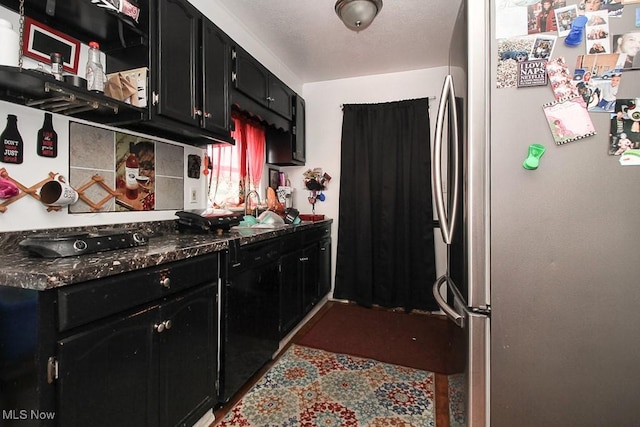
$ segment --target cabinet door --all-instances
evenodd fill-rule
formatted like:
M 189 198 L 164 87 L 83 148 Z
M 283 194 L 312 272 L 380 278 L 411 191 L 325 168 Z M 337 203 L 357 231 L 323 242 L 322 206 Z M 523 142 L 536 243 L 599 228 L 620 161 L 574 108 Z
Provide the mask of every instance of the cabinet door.
M 268 107 L 269 73 L 261 64 L 245 51 L 237 47 L 235 49 L 235 87 L 240 91 L 262 105 Z
M 207 19 L 203 17 L 203 33 L 202 37 L 203 65 L 203 103 L 202 107 L 203 117 L 203 127 L 211 131 L 228 133 L 230 124 L 230 110 L 228 90 L 229 68 L 229 43 L 225 34 Z
M 300 320 L 302 316 L 302 289 L 300 267 L 301 250 L 296 251 L 282 256 L 280 260 L 280 266 L 279 270 L 280 278 L 280 339 L 287 335 Z
M 303 249 L 300 261 L 302 273 L 303 293 L 303 309 L 302 316 L 305 316 L 313 307 L 318 302 L 318 256 L 319 252 L 317 243 L 313 243 Z
M 293 108 L 292 101 L 293 93 L 288 87 L 274 76 L 271 74 L 269 82 L 269 91 L 267 99 L 269 102 L 268 106 L 273 111 L 281 115 L 291 121 Z
M 160 426 L 192 425 L 210 408 L 214 405 L 217 351 L 216 304 L 217 285 L 211 284 L 188 293 L 160 307 L 160 315 L 156 323 L 164 325 L 162 332 L 156 332 L 159 339 L 159 410 Z
M 243 266 L 242 271 L 233 273 L 229 278 L 225 288 L 223 315 L 224 322 L 221 375 L 222 375 L 220 400 L 226 402 L 241 389 L 243 385 L 269 361 L 277 350 L 279 342 L 278 305 L 278 262 L 270 262 L 266 265 L 255 267 Z
M 293 133 L 292 141 L 293 145 L 292 148 L 292 159 L 302 164 L 304 164 L 306 160 L 306 147 L 305 132 L 306 108 L 304 99 L 298 95 L 295 95 L 295 107 L 294 116 L 295 126 L 292 133 Z
M 159 98 L 156 106 L 158 114 L 194 126 L 200 126 L 200 117 L 195 113 L 202 108 L 196 103 L 200 100 L 199 91 L 200 66 L 199 55 L 199 35 L 200 13 L 185 0 L 164 0 L 158 2 L 158 11 L 159 15 L 157 33 L 158 38 L 157 55 L 158 59 L 153 71 L 157 76 L 156 82 Z
M 153 349 L 154 332 L 153 327 L 158 307 L 142 311 L 135 315 L 118 319 L 99 327 L 75 334 L 58 342 L 59 376 L 57 382 L 58 425 L 68 427 L 157 426 L 157 402 L 155 396 L 154 373 L 157 365 L 154 364 Z
M 318 269 L 318 299 L 321 299 L 330 292 L 331 286 L 331 238 L 322 240 L 319 244 Z

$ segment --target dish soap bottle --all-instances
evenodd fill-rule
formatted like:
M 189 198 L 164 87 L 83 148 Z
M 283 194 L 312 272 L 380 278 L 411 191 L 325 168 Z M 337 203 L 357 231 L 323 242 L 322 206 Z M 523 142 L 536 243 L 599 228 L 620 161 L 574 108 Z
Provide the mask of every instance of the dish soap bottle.
M 37 148 L 37 154 L 40 156 L 53 158 L 57 157 L 57 140 L 58 136 L 53 127 L 52 120 L 52 114 L 47 112 L 46 112 L 42 128 L 38 131 Z
M 105 73 L 100 58 L 99 44 L 92 40 L 89 44 L 88 62 L 87 60 L 86 70 L 87 88 L 89 91 L 104 92 L 105 78 Z
M 138 195 L 138 183 L 137 179 L 139 174 L 139 163 L 136 155 L 134 151 L 134 143 L 130 142 L 129 156 L 127 158 L 125 164 L 125 173 L 126 193 L 126 197 L 131 200 L 137 199 Z
M 17 127 L 17 116 L 10 114 L 7 117 L 7 123 L 6 127 L 0 136 L 0 141 L 2 152 L 2 157 L 0 160 L 5 163 L 20 164 L 23 162 L 23 141 Z

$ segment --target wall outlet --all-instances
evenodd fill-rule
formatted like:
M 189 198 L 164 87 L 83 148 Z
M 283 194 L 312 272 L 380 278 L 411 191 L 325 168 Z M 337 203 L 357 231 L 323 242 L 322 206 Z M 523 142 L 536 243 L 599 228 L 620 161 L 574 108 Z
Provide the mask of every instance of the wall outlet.
M 196 188 L 191 188 L 190 191 L 190 202 L 191 204 L 195 204 L 198 203 L 198 192 Z

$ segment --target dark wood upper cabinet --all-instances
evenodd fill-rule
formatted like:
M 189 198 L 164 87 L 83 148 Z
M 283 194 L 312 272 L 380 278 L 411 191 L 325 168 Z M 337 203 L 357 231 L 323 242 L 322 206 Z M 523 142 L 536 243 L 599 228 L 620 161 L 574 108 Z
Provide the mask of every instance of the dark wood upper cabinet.
M 201 129 L 223 137 L 228 137 L 230 126 L 230 109 L 228 91 L 229 40 L 225 34 L 196 9 L 184 0 L 163 0 L 158 3 L 157 48 L 152 56 L 154 65 L 151 79 L 153 88 L 152 112 L 164 118 L 177 121 L 197 129 Z M 170 121 L 160 125 L 171 126 Z
M 294 127 L 292 132 L 293 136 L 292 159 L 300 164 L 304 164 L 306 160 L 306 140 L 305 136 L 306 128 L 305 124 L 306 120 L 306 106 L 305 101 L 301 96 L 297 95 L 295 96 L 294 121 Z
M 305 101 L 300 95 L 294 95 L 292 102 L 293 118 L 291 131 L 284 131 L 280 129 L 272 128 L 267 128 L 266 137 L 267 163 L 280 166 L 304 165 L 306 161 L 305 120 Z
M 183 0 L 167 0 L 158 2 L 158 23 L 157 27 L 158 45 L 156 50 L 157 66 L 153 67 L 153 73 L 152 82 L 155 94 L 152 99 L 157 114 L 194 126 L 199 126 L 200 118 L 195 113 L 201 100 L 199 83 L 200 71 L 199 48 L 199 33 L 201 14 L 193 7 Z
M 52 1 L 48 0 L 25 0 L 25 14 L 85 44 L 97 40 L 106 56 L 105 71 L 109 74 L 143 68 L 148 70 L 146 86 L 147 104 L 140 107 L 55 80 L 48 74 L 16 67 L 0 66 L 0 99 L 65 114 L 98 123 L 104 123 L 199 146 L 215 143 L 233 143 L 231 113 L 232 107 L 250 113 L 277 130 L 275 141 L 281 141 L 270 149 L 274 153 L 267 162 L 284 165 L 302 165 L 305 161 L 304 126 L 304 100 L 241 47 L 236 44 L 210 20 L 187 0 L 138 0 L 136 4 L 141 9 L 138 20 L 101 8 L 87 0 Z M 61 93 L 73 102 L 66 111 L 58 111 L 56 101 Z M 0 0 L 0 4 L 18 13 L 19 0 Z M 84 64 L 79 64 L 81 76 Z
M 232 56 L 234 63 L 234 71 L 232 77 L 236 89 L 268 109 L 275 112 L 288 120 L 292 120 L 292 99 L 294 94 L 292 90 L 281 81 L 247 52 L 238 46 L 233 48 Z
M 230 129 L 230 101 L 229 94 L 230 44 L 229 37 L 206 18 L 203 22 L 203 42 L 202 47 L 203 55 L 203 98 L 202 102 L 203 114 L 203 127 L 208 130 L 228 133 Z
M 271 76 L 269 82 L 269 93 L 268 98 L 269 104 L 269 108 L 288 119 L 292 119 L 292 104 L 293 92 L 282 82 L 272 75 Z

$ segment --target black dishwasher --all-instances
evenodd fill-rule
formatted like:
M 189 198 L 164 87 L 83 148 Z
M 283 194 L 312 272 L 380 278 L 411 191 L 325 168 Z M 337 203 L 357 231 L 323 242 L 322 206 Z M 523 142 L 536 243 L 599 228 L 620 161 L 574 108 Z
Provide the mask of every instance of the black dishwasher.
M 219 401 L 226 402 L 266 363 L 271 360 L 279 345 L 279 294 L 278 261 L 282 248 L 278 239 L 240 246 L 238 241 L 230 242 L 227 270 L 227 277 L 222 292 L 222 299 Z

